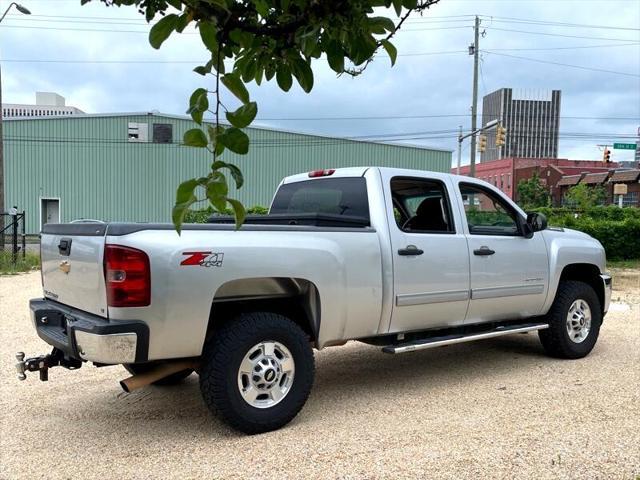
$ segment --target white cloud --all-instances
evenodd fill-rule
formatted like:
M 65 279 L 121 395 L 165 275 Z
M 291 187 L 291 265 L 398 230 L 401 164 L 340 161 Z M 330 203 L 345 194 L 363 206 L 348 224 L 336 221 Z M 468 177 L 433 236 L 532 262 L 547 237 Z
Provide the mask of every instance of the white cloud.
M 250 88 L 260 107 L 259 117 L 411 116 L 453 114 L 468 114 L 471 100 L 472 62 L 466 51 L 473 38 L 472 18 L 452 16 L 483 14 L 482 28 L 487 32 L 481 40 L 482 49 L 551 48 L 640 42 L 640 31 L 527 24 L 509 18 L 637 28 L 640 23 L 640 4 L 636 1 L 528 0 L 524 1 L 486 0 L 444 0 L 420 17 L 410 21 L 394 41 L 401 55 L 395 68 L 390 68 L 388 58 L 381 55 L 360 78 L 336 77 L 321 61 L 314 64 L 315 88 L 308 96 L 297 85 L 286 95 L 273 83 Z M 133 7 L 109 8 L 96 1 L 81 7 L 79 0 L 20 0 L 35 14 L 30 18 L 8 15 L 0 29 L 2 60 L 160 60 L 164 61 L 191 60 L 195 63 L 164 63 L 84 64 L 3 62 L 3 98 L 8 102 L 33 102 L 35 90 L 55 90 L 66 97 L 68 103 L 89 112 L 113 112 L 153 110 L 184 114 L 189 93 L 206 81 L 190 70 L 207 56 L 196 35 L 172 36 L 158 52 L 149 46 L 146 33 L 129 33 L 125 30 L 148 31 L 148 27 Z M 633 117 L 632 121 L 561 119 L 561 129 L 566 132 L 635 133 L 640 123 L 640 77 L 630 77 L 533 62 L 483 53 L 480 95 L 502 87 L 546 89 L 563 89 L 562 117 Z M 471 123 L 468 117 L 346 121 L 269 121 L 262 124 L 334 135 L 358 135 L 447 130 Z M 529 51 L 499 51 L 507 54 L 587 67 L 640 74 L 640 45 L 618 47 Z M 601 155 L 595 144 L 604 140 L 565 139 L 561 139 L 560 156 L 595 160 Z M 455 138 L 422 140 L 426 144 L 454 150 Z M 504 29 L 596 38 L 571 38 L 510 32 Z M 7 26 L 62 28 L 85 30 L 112 30 L 108 32 L 53 30 L 40 28 L 3 28 Z M 455 54 L 412 56 L 408 53 L 461 51 Z M 634 152 L 614 151 L 616 159 L 632 158 Z M 66 23 L 53 23 L 54 18 L 35 15 L 69 16 Z M 104 18 L 121 20 L 122 26 Z M 629 40 L 614 41 L 597 38 L 616 38 Z

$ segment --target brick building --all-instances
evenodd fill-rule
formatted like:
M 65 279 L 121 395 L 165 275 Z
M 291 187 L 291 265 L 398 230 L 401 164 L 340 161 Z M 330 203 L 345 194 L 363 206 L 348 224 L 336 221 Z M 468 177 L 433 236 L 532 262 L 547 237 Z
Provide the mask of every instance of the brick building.
M 511 198 L 517 201 L 517 186 L 519 181 L 529 179 L 537 172 L 543 184 L 548 186 L 551 195 L 554 200 L 554 204 L 559 204 L 561 199 L 560 194 L 557 190 L 556 184 L 563 176 L 572 175 L 580 175 L 584 173 L 606 173 L 619 166 L 615 163 L 605 163 L 601 161 L 575 160 L 551 158 L 528 158 L 511 157 L 477 164 L 475 177 L 488 182 L 499 188 Z M 469 165 L 460 168 L 460 175 L 469 175 Z M 456 172 L 455 167 L 452 172 Z
M 627 185 L 627 192 L 623 197 L 623 206 L 627 206 L 640 207 L 640 170 L 636 169 L 623 169 L 621 170 L 614 170 L 604 173 L 597 173 L 563 176 L 557 183 L 556 188 L 558 202 L 554 197 L 554 205 L 561 205 L 563 197 L 571 187 L 581 184 L 591 187 L 600 187 L 604 188 L 606 195 L 604 204 L 618 204 L 618 196 L 614 194 L 614 186 L 617 184 L 623 184 Z

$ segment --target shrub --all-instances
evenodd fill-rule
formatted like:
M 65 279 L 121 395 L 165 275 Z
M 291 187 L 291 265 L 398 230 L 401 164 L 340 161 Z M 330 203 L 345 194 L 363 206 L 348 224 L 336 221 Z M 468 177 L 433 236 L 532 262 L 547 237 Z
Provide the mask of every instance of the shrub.
M 640 219 L 634 218 L 627 218 L 621 221 L 596 218 L 585 215 L 575 218 L 572 216 L 554 217 L 554 221 L 549 223 L 551 225 L 565 227 L 581 231 L 593 237 L 599 241 L 605 249 L 608 259 L 635 259 L 640 258 Z
M 0 275 L 15 274 L 21 272 L 26 272 L 38 269 L 40 264 L 40 260 L 39 255 L 27 251 L 23 259 L 22 253 L 18 253 L 15 265 L 13 262 L 13 254 L 9 251 L 0 251 Z
M 206 207 L 208 208 L 197 210 L 189 210 L 185 216 L 184 223 L 207 223 L 208 219 L 213 215 L 221 215 L 211 207 Z M 267 207 L 257 205 L 247 209 L 247 215 L 265 215 L 269 212 Z M 234 212 L 230 209 L 228 209 L 222 214 L 232 216 Z

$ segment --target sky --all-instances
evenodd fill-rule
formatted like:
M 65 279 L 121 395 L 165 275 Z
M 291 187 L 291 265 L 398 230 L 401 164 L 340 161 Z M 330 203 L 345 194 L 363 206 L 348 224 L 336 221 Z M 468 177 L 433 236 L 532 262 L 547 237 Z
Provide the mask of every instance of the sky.
M 473 41 L 473 17 L 479 15 L 481 20 L 479 97 L 505 86 L 539 95 L 551 89 L 562 89 L 559 157 L 588 160 L 602 160 L 601 144 L 635 143 L 640 127 L 640 0 L 444 0 L 406 22 L 394 40 L 400 54 L 394 68 L 382 52 L 360 77 L 336 76 L 322 59 L 313 63 L 315 87 L 308 95 L 296 83 L 289 93 L 281 92 L 274 81 L 248 87 L 260 107 L 255 125 L 342 137 L 366 137 L 385 140 L 402 138 L 401 142 L 457 150 L 456 132 L 460 125 L 469 130 L 472 92 L 473 57 L 468 54 L 468 47 Z M 96 0 L 82 7 L 79 0 L 19 0 L 33 14 L 25 17 L 13 9 L 0 26 L 0 55 L 4 103 L 35 103 L 35 91 L 54 91 L 66 97 L 67 103 L 89 113 L 157 111 L 184 115 L 191 91 L 212 81 L 192 72 L 192 68 L 206 62 L 208 56 L 195 32 L 171 36 L 158 52 L 147 41 L 149 26 L 134 7 L 108 7 Z M 634 151 L 613 150 L 612 160 L 633 160 Z M 469 145 L 464 143 L 462 164 L 468 163 Z M 0 0 L 0 14 L 11 2 Z M 396 19 L 392 9 L 380 12 Z

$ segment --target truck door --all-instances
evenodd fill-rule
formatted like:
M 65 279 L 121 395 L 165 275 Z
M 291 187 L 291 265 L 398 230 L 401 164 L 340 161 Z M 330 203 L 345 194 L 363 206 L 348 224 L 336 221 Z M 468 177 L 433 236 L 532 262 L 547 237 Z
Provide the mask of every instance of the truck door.
M 410 176 L 395 176 L 390 172 L 386 172 L 383 179 L 385 187 L 385 196 L 393 201 L 386 204 L 392 249 L 394 288 L 390 332 L 398 332 L 461 325 L 464 321 L 469 299 L 469 261 L 467 243 L 459 217 L 454 215 L 446 177 L 433 174 Z
M 520 215 L 514 207 L 498 193 L 487 187 L 478 184 L 460 182 L 458 194 L 464 209 L 468 239 L 471 281 L 471 298 L 466 323 L 476 323 L 500 320 L 523 318 L 539 314 L 546 297 L 548 285 L 548 262 L 546 246 L 540 232 L 535 233 L 532 238 L 525 238 L 521 231 Z

